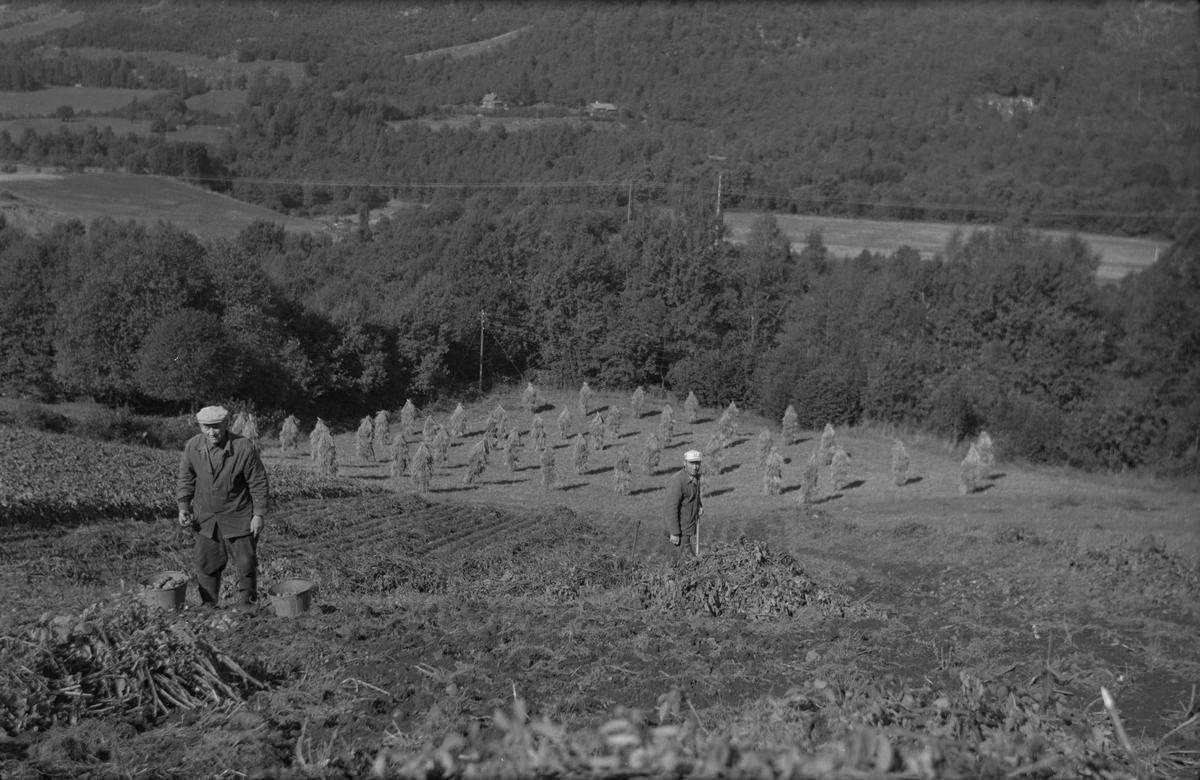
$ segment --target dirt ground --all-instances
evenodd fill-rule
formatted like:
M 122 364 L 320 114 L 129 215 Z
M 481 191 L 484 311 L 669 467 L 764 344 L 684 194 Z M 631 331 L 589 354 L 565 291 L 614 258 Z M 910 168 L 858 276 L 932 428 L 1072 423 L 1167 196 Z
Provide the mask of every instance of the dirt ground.
M 149 719 L 136 712 L 101 732 L 68 731 L 80 746 L 73 754 L 49 733 L 0 737 L 0 769 L 9 777 L 76 775 L 80 770 L 185 777 L 201 761 L 208 776 L 291 770 L 357 777 L 384 748 L 417 751 L 473 724 L 487 731 L 494 713 L 522 701 L 530 714 L 575 728 L 595 728 L 621 707 L 652 711 L 678 689 L 699 724 L 721 725 L 748 747 L 788 738 L 818 744 L 836 731 L 834 714 L 781 718 L 779 707 L 815 681 L 837 680 L 845 691 L 955 690 L 976 679 L 1014 692 L 1045 688 L 1073 718 L 1101 717 L 1100 686 L 1113 693 L 1137 750 L 1159 756 L 1155 774 L 1187 777 L 1187 743 L 1196 738 L 1197 687 L 1200 683 L 1200 524 L 1195 494 L 1179 486 L 1000 463 L 970 496 L 958 493 L 960 450 L 916 437 L 904 439 L 913 462 L 905 486 L 895 487 L 890 474 L 892 436 L 864 428 L 837 432 L 853 463 L 849 483 L 835 492 L 824 468 L 814 504 L 800 505 L 799 469 L 819 440 L 813 431 L 785 447 L 784 493 L 765 496 L 753 450 L 765 421 L 744 418 L 705 505 L 700 554 L 732 549 L 748 561 L 760 549 L 789 554 L 818 595 L 781 618 L 751 611 L 696 609 L 660 598 L 682 574 L 661 529 L 662 484 L 688 448 L 704 446 L 720 414 L 707 409 L 693 425 L 681 420 L 653 475 L 637 470 L 641 441 L 658 422 L 663 400 L 649 400 L 642 418 L 630 420 L 627 397 L 599 396 L 587 411 L 627 407 L 619 443 L 592 454 L 583 475 L 573 473 L 567 444 L 556 442 L 557 411 L 575 397 L 554 395 L 541 413 L 557 457 L 558 486 L 547 492 L 527 443 L 513 472 L 494 455 L 478 484 L 463 484 L 467 451 L 498 402 L 523 433 L 530 425 L 515 390 L 469 409 L 469 436 L 455 442 L 425 495 L 390 477 L 389 464 L 359 459 L 352 432 L 335 436 L 341 474 L 381 490 L 354 498 L 297 500 L 277 507 L 262 542 L 261 585 L 299 576 L 318 585 L 313 609 L 295 619 L 280 618 L 265 606 L 254 614 L 199 610 L 194 590 L 176 620 L 242 662 L 268 686 L 235 706 L 175 712 L 169 719 Z M 115 519 L 86 526 L 7 535 L 0 558 L 0 583 L 6 596 L 0 631 L 17 635 L 42 611 L 76 611 L 99 599 L 137 599 L 133 581 L 147 571 L 188 567 L 188 540 L 169 519 L 147 524 Z M 612 466 L 622 445 L 635 463 L 631 494 L 614 494 Z M 290 455 L 265 440 L 267 465 L 308 463 L 307 442 Z

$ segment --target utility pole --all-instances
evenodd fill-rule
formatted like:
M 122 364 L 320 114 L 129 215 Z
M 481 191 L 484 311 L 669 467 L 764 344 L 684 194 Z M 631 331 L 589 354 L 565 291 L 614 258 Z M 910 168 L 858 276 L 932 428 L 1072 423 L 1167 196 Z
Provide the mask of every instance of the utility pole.
M 627 223 L 631 222 L 632 198 L 633 183 L 631 178 L 629 182 L 627 202 Z
M 480 395 L 482 396 L 483 386 L 484 341 L 485 312 L 482 308 L 480 310 L 480 337 L 479 360 L 479 370 L 478 387 Z

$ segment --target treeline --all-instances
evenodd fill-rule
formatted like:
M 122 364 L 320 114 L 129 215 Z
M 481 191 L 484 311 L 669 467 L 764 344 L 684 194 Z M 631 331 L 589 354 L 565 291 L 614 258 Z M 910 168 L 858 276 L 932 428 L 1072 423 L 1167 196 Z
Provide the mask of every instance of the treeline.
M 357 4 L 166 5 L 147 12 L 132 4 L 110 3 L 88 23 L 47 36 L 57 44 L 163 48 L 229 56 L 229 40 L 252 40 L 268 54 L 305 62 L 313 76 L 300 86 L 260 76 L 258 93 L 237 117 L 229 141 L 215 153 L 231 177 L 218 185 L 251 202 L 298 213 L 358 210 L 363 199 L 384 199 L 398 183 L 631 182 L 642 191 L 715 192 L 718 175 L 733 205 L 780 211 L 975 223 L 1011 223 L 1109 233 L 1173 235 L 1174 225 L 1200 182 L 1197 58 L 1194 8 L 1170 5 L 1002 3 L 918 8 L 908 4 L 714 4 L 435 4 L 427 8 Z M 478 103 L 489 90 L 515 106 L 579 107 L 597 99 L 617 104 L 620 122 L 506 133 L 479 129 L 431 132 L 414 123 L 394 132 L 387 122 L 434 117 Z M 468 57 L 406 58 L 418 51 L 481 40 L 519 28 L 525 31 L 502 46 Z M 376 184 L 363 191 L 304 182 Z M 331 31 L 344 31 L 338 47 L 328 45 Z M 276 181 L 278 185 L 241 184 L 247 179 Z
M 162 89 L 175 91 L 184 98 L 207 91 L 208 87 L 203 79 L 188 76 L 186 72 L 172 65 L 133 53 L 114 57 L 100 58 L 87 58 L 63 51 L 49 57 L 36 43 L 27 40 L 0 44 L 0 90 L 13 91 L 30 91 L 53 86 L 75 86 L 134 89 Z
M 831 257 L 816 233 L 795 253 L 770 216 L 759 219 L 746 246 L 730 244 L 707 201 L 675 210 L 641 209 L 630 222 L 623 211 L 551 204 L 539 192 L 521 198 L 501 192 L 409 210 L 394 221 L 381 220 L 343 243 L 286 236 L 279 227 L 259 222 L 231 243 L 204 243 L 164 225 L 148 231 L 103 220 L 85 229 L 75 222 L 37 239 L 4 229 L 0 254 L 0 333 L 4 357 L 0 382 L 14 391 L 94 395 L 112 401 L 181 404 L 228 396 L 268 409 L 351 415 L 471 391 L 478 377 L 481 328 L 487 383 L 523 380 L 574 387 L 584 380 L 605 388 L 660 387 L 716 405 L 732 401 L 776 418 L 793 403 L 807 426 L 891 421 L 956 439 L 987 429 L 1010 456 L 1103 469 L 1148 466 L 1170 472 L 1200 474 L 1200 217 L 1190 216 L 1182 239 L 1152 268 L 1111 287 L 1096 283 L 1097 257 L 1078 239 L 1056 241 L 1018 229 L 955 238 L 934 262 L 903 249 L 892 256 Z
M 83 125 L 75 132 L 64 123 L 57 132 L 40 134 L 28 127 L 16 140 L 7 130 L 0 130 L 0 159 L 26 163 L 38 166 L 49 165 L 78 170 L 97 168 L 167 176 L 214 185 L 226 173 L 221 163 L 210 154 L 210 147 L 203 143 L 166 141 L 160 136 L 139 136 L 132 133 L 118 135 L 109 127 L 100 130 L 90 125 Z

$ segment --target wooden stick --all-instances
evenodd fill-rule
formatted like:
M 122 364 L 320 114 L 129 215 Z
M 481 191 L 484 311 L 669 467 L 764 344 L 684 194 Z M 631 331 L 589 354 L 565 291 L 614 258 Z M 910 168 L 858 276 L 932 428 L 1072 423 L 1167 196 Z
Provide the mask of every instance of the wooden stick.
M 629 558 L 630 566 L 632 567 L 638 539 L 638 535 L 640 531 L 641 519 L 639 519 L 635 528 L 635 533 Z
M 1115 705 L 1115 700 L 1105 687 L 1101 686 L 1100 690 L 1104 705 L 1114 726 L 1114 731 L 1123 749 L 1134 766 L 1136 772 L 1139 767 L 1138 759 L 1120 718 Z

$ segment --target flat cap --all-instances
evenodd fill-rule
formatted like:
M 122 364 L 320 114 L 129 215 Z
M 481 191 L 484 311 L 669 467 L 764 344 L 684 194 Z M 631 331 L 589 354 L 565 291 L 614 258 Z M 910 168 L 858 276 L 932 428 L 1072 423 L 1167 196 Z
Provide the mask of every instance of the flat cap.
M 700 462 L 702 459 L 702 453 L 697 450 L 689 450 L 684 455 L 684 460 L 688 462 Z
M 229 416 L 229 412 L 224 407 L 218 406 L 209 406 L 202 409 L 197 413 L 196 418 L 198 423 L 209 425 L 214 425 L 228 420 Z

